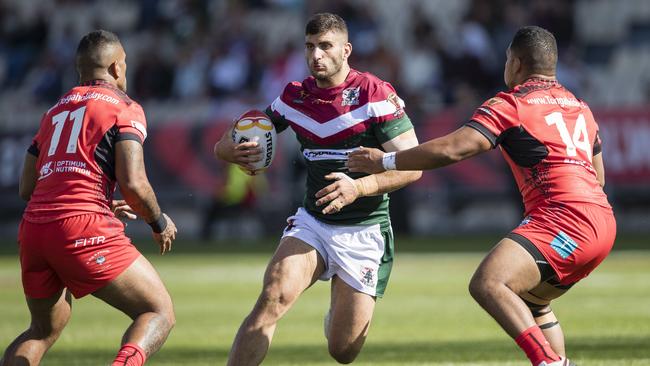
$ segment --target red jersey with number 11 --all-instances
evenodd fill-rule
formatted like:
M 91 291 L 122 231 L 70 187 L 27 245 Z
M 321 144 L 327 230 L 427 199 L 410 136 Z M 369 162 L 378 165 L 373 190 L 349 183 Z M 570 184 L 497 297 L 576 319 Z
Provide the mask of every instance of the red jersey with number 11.
M 605 194 L 598 182 L 596 172 L 592 164 L 592 157 L 601 152 L 601 148 L 597 125 L 587 104 L 577 98 L 557 82 L 538 79 L 530 79 L 507 92 L 502 92 L 487 101 L 476 110 L 467 126 L 474 128 L 487 137 L 495 147 L 499 146 L 513 173 L 524 201 L 526 215 L 535 208 L 551 204 L 563 204 L 575 202 L 596 204 L 605 207 L 610 207 Z
M 115 187 L 115 144 L 119 141 L 129 139 L 142 143 L 146 137 L 146 121 L 142 108 L 119 89 L 104 81 L 96 80 L 72 89 L 46 112 L 41 121 L 40 127 L 28 151 L 37 157 L 38 180 L 24 214 L 24 219 L 31 222 L 48 222 L 85 213 L 100 213 L 112 215 L 110 205 Z

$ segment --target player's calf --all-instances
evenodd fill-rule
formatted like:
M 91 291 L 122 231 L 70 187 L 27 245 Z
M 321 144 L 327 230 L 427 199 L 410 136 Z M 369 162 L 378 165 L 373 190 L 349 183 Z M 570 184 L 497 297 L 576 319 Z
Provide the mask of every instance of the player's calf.
M 519 294 L 520 297 L 529 308 L 534 319 L 552 348 L 559 356 L 566 356 L 564 337 L 563 331 L 556 316 L 553 312 L 550 306 L 551 301 L 561 296 L 569 290 L 573 285 L 561 285 L 556 279 L 549 265 L 538 265 L 543 278 L 548 278 L 532 289 Z
M 49 348 L 53 345 L 60 335 L 65 327 L 70 317 L 71 311 L 71 297 L 69 291 L 62 290 L 50 298 L 40 299 L 27 299 L 32 319 L 29 328 L 15 339 L 7 348 L 3 357 L 0 361 L 0 365 L 4 366 L 15 365 L 37 365 Z
M 122 337 L 122 345 L 131 344 L 138 345 L 149 357 L 159 349 L 165 341 L 175 323 L 175 319 L 171 297 L 153 267 L 145 257 L 139 256 L 129 267 L 116 278 L 100 289 L 94 292 L 93 295 L 129 316 L 133 321 Z
M 277 322 L 290 308 L 298 297 L 299 293 L 282 290 L 282 286 L 278 284 L 270 284 L 266 281 L 265 286 L 250 314 L 244 320 L 234 340 L 228 360 L 228 365 L 236 366 L 259 365 L 263 360 L 269 348 Z
M 352 363 L 360 353 L 363 347 L 368 332 L 369 322 L 357 319 L 338 319 L 338 323 L 332 323 L 332 311 L 331 309 L 325 314 L 324 325 L 324 330 L 325 336 L 328 342 L 328 350 L 330 354 L 338 363 L 345 364 Z M 354 326 L 354 324 L 362 324 L 359 326 Z
M 353 342 L 339 341 L 335 335 L 328 338 L 328 349 L 329 353 L 338 363 L 345 364 L 349 364 L 353 362 L 359 354 L 361 350 L 363 345 L 363 341 L 359 342 Z
M 140 343 L 145 351 L 147 355 L 151 355 L 159 350 L 165 342 L 176 322 L 173 310 L 170 306 L 148 313 L 142 314 L 135 319 L 131 328 L 124 334 L 123 341 L 123 345 L 136 339 L 140 339 Z M 142 324 L 146 324 L 146 331 L 142 337 L 138 337 L 136 333 L 128 331 L 134 327 Z

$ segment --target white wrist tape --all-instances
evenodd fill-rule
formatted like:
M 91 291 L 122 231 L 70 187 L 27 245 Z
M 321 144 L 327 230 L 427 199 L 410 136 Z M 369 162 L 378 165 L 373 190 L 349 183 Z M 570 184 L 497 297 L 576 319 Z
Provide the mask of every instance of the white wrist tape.
M 384 154 L 382 160 L 382 164 L 385 170 L 396 170 L 396 152 L 389 152 Z

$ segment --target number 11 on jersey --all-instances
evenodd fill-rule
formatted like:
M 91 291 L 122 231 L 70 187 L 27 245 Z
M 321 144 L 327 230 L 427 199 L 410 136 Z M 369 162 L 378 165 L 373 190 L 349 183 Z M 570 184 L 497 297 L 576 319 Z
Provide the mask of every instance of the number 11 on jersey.
M 51 140 L 48 152 L 48 156 L 54 155 L 56 151 L 61 135 L 63 127 L 69 115 L 73 122 L 73 124 L 66 150 L 66 153 L 75 153 L 77 150 L 78 138 L 81 128 L 86 108 L 85 106 L 77 109 L 72 112 L 64 111 L 52 117 L 52 122 L 55 127 Z

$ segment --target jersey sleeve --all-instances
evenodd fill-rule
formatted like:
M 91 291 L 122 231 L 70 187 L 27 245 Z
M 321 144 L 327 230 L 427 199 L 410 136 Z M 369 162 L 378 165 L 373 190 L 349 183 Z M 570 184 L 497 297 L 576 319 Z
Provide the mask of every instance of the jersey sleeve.
M 403 113 L 403 116 L 397 119 L 394 119 L 384 123 L 374 125 L 374 132 L 380 144 L 383 144 L 404 133 L 408 131 L 414 129 L 411 121 L 407 115 Z
M 602 142 L 599 131 L 599 128 L 591 109 L 587 107 L 585 111 L 588 121 L 593 121 L 594 124 L 595 134 L 594 138 L 592 142 L 592 156 L 602 153 Z M 582 104 L 586 106 L 585 102 L 581 100 Z
M 498 95 L 486 101 L 479 107 L 475 110 L 470 120 L 465 126 L 473 128 L 485 136 L 491 143 L 494 148 L 501 142 L 502 134 L 509 129 L 520 126 L 516 107 L 516 103 L 512 97 L 504 93 L 499 93 Z
M 273 108 L 273 103 L 265 109 L 265 113 L 269 118 L 273 124 L 275 128 L 277 133 L 284 131 L 289 125 L 285 118 L 275 110 Z M 276 101 L 280 98 L 278 97 Z
M 142 107 L 136 103 L 132 103 L 128 108 L 123 109 L 117 117 L 116 126 L 118 130 L 116 141 L 133 140 L 140 142 L 142 144 L 145 140 L 147 136 L 146 126 L 147 128 L 146 119 Z
M 596 131 L 596 135 L 593 144 L 592 156 L 594 156 L 602 152 L 602 141 L 601 139 L 598 131 Z
M 372 118 L 373 130 L 380 144 L 382 144 L 414 128 L 411 121 L 404 110 L 405 104 L 403 100 L 397 95 L 395 90 L 390 83 L 382 82 L 375 86 L 374 90 L 370 90 L 370 94 L 369 98 L 370 104 L 368 110 L 369 117 Z
M 284 89 L 280 96 L 279 96 L 265 109 L 265 113 L 269 116 L 276 129 L 277 133 L 279 133 L 283 131 L 289 127 L 289 124 L 284 115 L 280 112 L 286 104 L 284 100 L 296 99 L 291 96 L 293 95 L 297 95 L 302 88 L 301 83 L 295 81 L 287 84 Z
M 44 127 L 43 125 L 47 116 L 46 112 L 42 117 L 39 125 L 39 129 L 36 134 L 32 140 L 32 143 L 27 150 L 28 153 L 37 157 L 40 155 L 40 150 L 43 144 L 43 139 Z

